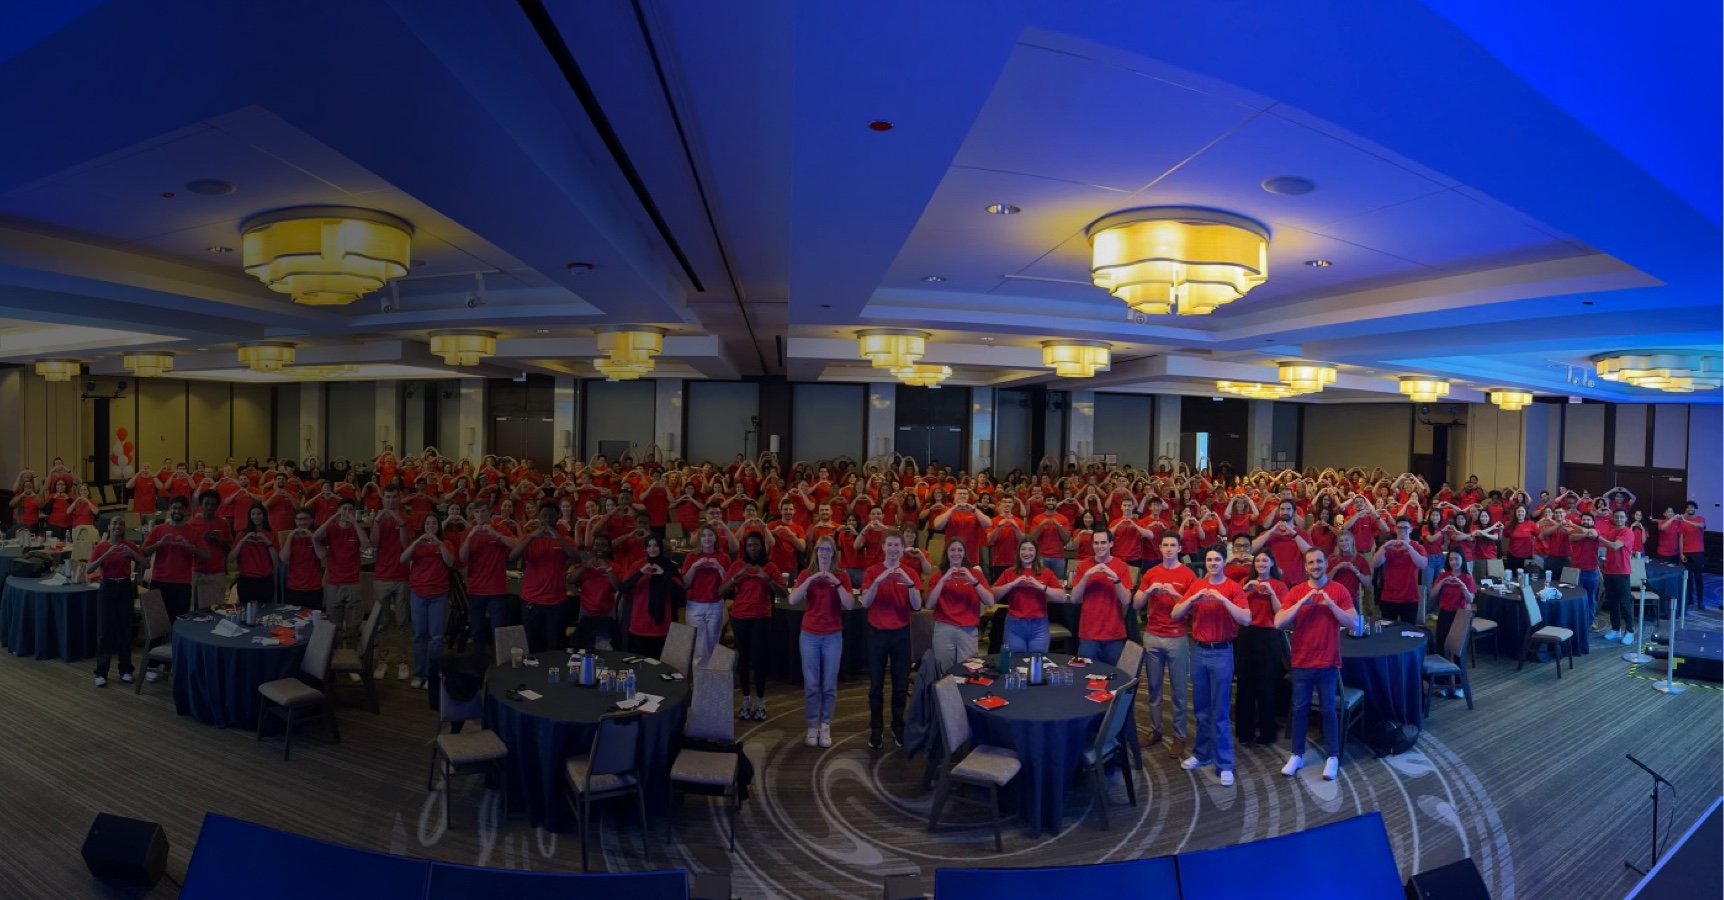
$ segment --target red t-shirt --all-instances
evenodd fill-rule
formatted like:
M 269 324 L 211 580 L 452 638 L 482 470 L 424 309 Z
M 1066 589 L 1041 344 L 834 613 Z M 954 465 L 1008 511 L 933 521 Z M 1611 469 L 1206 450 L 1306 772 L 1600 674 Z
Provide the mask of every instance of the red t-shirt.
M 769 562 L 755 573 L 743 574 L 744 570 L 750 568 L 743 560 L 736 560 L 726 573 L 726 580 L 735 580 L 731 612 L 732 619 L 760 619 L 770 617 L 773 606 L 772 595 L 768 587 L 769 582 L 783 582 L 783 576 L 780 570 Z
M 459 548 L 450 548 L 445 544 L 422 543 L 414 546 L 409 567 L 408 582 L 412 593 L 423 598 L 431 598 L 446 595 L 449 585 L 449 565 L 443 560 L 442 549 L 449 549 L 451 558 L 456 556 Z
M 838 583 L 822 578 L 818 581 L 810 583 L 816 573 L 812 570 L 804 571 L 797 580 L 798 585 L 809 583 L 802 599 L 806 608 L 801 627 L 802 632 L 824 635 L 841 632 L 843 623 L 843 600 L 849 596 L 850 584 L 847 574 L 841 569 L 835 569 L 831 574 L 837 579 Z
M 980 617 L 980 598 L 975 586 L 959 574 L 955 573 L 946 579 L 933 611 L 934 620 L 965 628 L 977 627 Z M 947 570 L 938 570 L 929 573 L 923 597 L 930 597 L 935 586 L 945 574 Z M 985 576 L 978 567 L 970 566 L 969 571 L 978 583 L 986 584 Z
M 1525 559 L 1534 555 L 1535 545 L 1538 535 L 1538 527 L 1535 522 L 1528 520 L 1514 525 L 1508 534 L 1509 543 L 1508 554 L 1514 557 Z
M 1183 565 L 1165 566 L 1159 563 L 1146 569 L 1139 580 L 1138 591 L 1147 591 L 1152 584 L 1162 584 L 1173 588 L 1174 592 L 1158 591 L 1147 598 L 1145 629 L 1147 633 L 1164 637 L 1183 637 L 1186 632 L 1186 622 L 1173 620 L 1171 614 L 1173 607 L 1178 604 L 1196 578 L 1191 569 Z
M 359 584 L 361 576 L 361 546 L 357 526 L 341 523 L 330 525 L 324 534 L 327 574 L 328 583 L 332 585 L 344 585 Z
M 982 541 L 982 533 L 977 515 L 973 510 L 966 508 L 953 510 L 947 520 L 944 530 L 948 540 L 962 540 L 965 548 L 965 563 L 968 567 L 977 565 Z
M 1140 535 L 1136 520 L 1128 517 L 1116 517 L 1110 521 L 1109 528 L 1114 540 L 1113 555 L 1124 560 L 1135 560 L 1143 557 L 1140 551 Z
M 1696 514 L 1690 518 L 1695 521 L 1684 520 L 1679 526 L 1681 530 L 1681 552 L 1687 554 L 1703 552 L 1704 518 Z
M 871 627 L 882 630 L 894 630 L 908 626 L 912 612 L 909 603 L 909 593 L 914 577 L 909 560 L 901 558 L 899 567 L 908 579 L 898 577 L 896 572 L 889 581 L 878 584 L 868 612 L 868 621 Z M 878 564 L 866 569 L 863 580 L 864 586 L 874 586 L 887 571 L 884 564 Z
M 151 583 L 180 584 L 190 585 L 195 555 L 189 546 L 177 544 L 165 544 L 156 548 L 153 558 Z M 175 534 L 193 546 L 199 546 L 202 542 L 189 521 L 186 525 L 176 526 L 164 523 L 153 527 L 145 540 L 146 545 L 159 544 L 163 538 Z
M 138 478 L 134 485 L 131 506 L 133 511 L 143 515 L 152 515 L 156 513 L 158 483 L 152 477 Z
M 1250 559 L 1240 560 L 1230 558 L 1224 567 L 1223 571 L 1226 577 L 1239 583 L 1243 584 L 1253 578 L 1255 574 L 1254 564 Z
M 287 588 L 296 591 L 308 591 L 321 589 L 323 585 L 323 568 L 311 536 L 304 534 L 290 534 L 291 552 L 287 570 Z
M 682 570 L 685 578 L 700 560 L 712 560 L 718 564 L 717 568 L 710 566 L 702 566 L 685 588 L 688 602 L 701 603 L 721 602 L 722 598 L 718 594 L 718 588 L 721 584 L 730 565 L 730 559 L 726 554 L 719 552 L 690 554 L 684 558 Z
M 1193 640 L 1208 643 L 1231 641 L 1237 636 L 1239 626 L 1229 613 L 1210 597 L 1190 605 L 1185 614 L 1191 622 Z M 1247 608 L 1247 604 L 1239 585 L 1223 577 L 1218 585 L 1205 578 L 1194 582 L 1185 590 L 1183 599 L 1189 598 L 1204 590 L 1215 590 L 1224 595 L 1229 603 L 1240 608 Z
M 660 621 L 652 618 L 650 606 L 651 575 L 643 571 L 647 564 L 645 560 L 634 565 L 626 578 L 639 575 L 630 592 L 631 601 L 628 628 L 630 634 L 646 637 L 662 637 L 667 635 L 670 622 L 674 620 L 675 612 L 670 606 L 669 596 L 665 600 L 664 620 Z M 673 579 L 677 574 L 673 571 L 668 573 Z
M 467 541 L 466 583 L 468 596 L 499 596 L 507 593 L 507 577 L 506 570 L 509 547 L 494 532 L 485 532 L 472 535 Z
M 1603 575 L 1631 575 L 1631 557 L 1640 548 L 1639 537 L 1628 525 L 1618 528 L 1612 523 L 1606 523 L 1598 526 L 1597 530 L 1601 537 L 1622 544 L 1619 548 L 1604 547 L 1604 557 L 1602 565 Z
M 101 562 L 99 571 L 102 578 L 109 579 L 127 579 L 131 577 L 135 560 L 123 552 L 117 552 Z M 101 558 L 103 554 L 108 552 L 111 545 L 110 541 L 102 541 L 92 549 L 91 559 Z M 118 545 L 138 552 L 138 546 L 129 541 L 123 541 Z
M 614 574 L 621 581 L 623 571 L 613 560 L 593 559 L 579 570 L 576 576 L 577 588 L 579 592 L 581 611 L 587 615 L 609 616 L 614 614 L 616 605 L 615 588 L 610 578 Z
M 545 536 L 528 539 L 528 547 L 521 558 L 523 569 L 520 594 L 522 602 L 538 605 L 557 605 L 567 600 L 567 576 L 569 560 L 561 539 Z M 582 607 L 587 610 L 587 601 L 583 591 Z
M 768 526 L 773 538 L 769 555 L 769 560 L 782 571 L 794 571 L 797 567 L 799 554 L 791 538 L 801 539 L 805 531 L 793 522 L 786 523 L 779 519 Z
M 1464 572 L 1454 573 L 1443 572 L 1438 574 L 1437 578 L 1440 583 L 1437 595 L 1438 605 L 1441 610 L 1458 611 L 1469 607 L 1465 594 L 1476 591 L 1476 585 L 1472 576 Z
M 1296 613 L 1290 639 L 1292 668 L 1339 668 L 1341 664 L 1340 641 L 1340 623 L 1327 608 L 1313 603 L 1302 608 Z M 1308 581 L 1292 587 L 1285 599 L 1284 607 L 1291 606 L 1314 592 L 1322 592 L 1337 606 L 1344 610 L 1353 610 L 1353 603 L 1344 588 L 1327 581 L 1323 587 L 1314 589 Z
M 408 580 L 408 565 L 399 561 L 405 549 L 402 533 L 406 520 L 400 513 L 379 512 L 374 520 L 375 548 L 374 581 L 397 582 Z M 409 541 L 417 539 L 417 535 L 410 535 Z
M 1086 582 L 1076 600 L 1080 603 L 1079 639 L 1104 641 L 1124 639 L 1127 635 L 1122 604 L 1118 601 L 1113 581 L 1102 575 L 1098 575 Z M 1123 561 L 1113 556 L 1104 565 L 1093 558 L 1079 562 L 1074 573 L 1074 580 L 1093 568 L 1104 566 L 1115 574 L 1122 585 L 1129 585 L 1130 574 L 1128 565 Z
M 196 536 L 196 541 L 204 546 L 208 552 L 207 557 L 194 563 L 194 570 L 201 574 L 214 574 L 225 573 L 227 565 L 226 556 L 232 545 L 233 531 L 229 522 L 220 518 L 205 520 L 200 515 L 191 517 L 188 523 L 188 530 Z
M 1059 528 L 1071 529 L 1068 520 L 1056 513 L 1045 513 L 1035 517 L 1031 524 L 1031 532 L 1036 542 L 1038 552 L 1042 557 L 1063 558 L 1064 552 L 1064 541 L 1060 535 Z
M 1002 572 L 993 586 L 996 590 L 996 602 L 1005 604 L 1009 615 L 1014 618 L 1034 620 L 1048 618 L 1048 604 L 1045 588 L 1060 588 L 1059 577 L 1049 568 L 1041 567 L 1039 573 L 1014 566 Z M 1041 586 L 1021 584 L 1011 588 L 1001 597 L 997 592 L 1017 579 L 1022 575 L 1028 575 Z
M 1590 571 L 1599 569 L 1599 554 L 1600 544 L 1598 538 L 1575 535 L 1569 537 L 1571 563 L 1577 570 Z M 1606 531 L 1608 524 L 1597 526 L 1596 530 L 1601 536 Z
M 1368 579 L 1371 571 L 1369 559 L 1363 555 L 1356 553 L 1349 557 L 1337 556 L 1329 560 L 1329 575 L 1331 580 L 1345 587 L 1355 602 L 1359 601 L 1361 586 L 1361 574 Z M 1356 567 L 1358 574 L 1351 570 L 1344 570 L 1340 568 L 1349 563 Z
M 993 519 L 994 524 L 989 531 L 988 545 L 990 549 L 990 563 L 996 567 L 1012 564 L 1016 561 L 1016 546 L 1023 534 L 1021 521 L 1014 516 L 1002 515 Z
M 1406 546 L 1398 543 L 1387 547 L 1383 552 L 1383 591 L 1379 601 L 1393 603 L 1416 603 L 1419 599 L 1420 567 L 1415 565 Z
M 1302 529 L 1294 528 L 1291 535 L 1274 530 L 1261 546 L 1268 550 L 1282 573 L 1303 571 L 1302 552 L 1298 545 L 1298 539 L 1304 539 L 1306 543 L 1310 544 L 1310 535 Z
M 1249 590 L 1242 589 L 1252 614 L 1250 625 L 1255 627 L 1274 628 L 1274 615 L 1279 612 L 1281 606 L 1278 598 L 1286 596 L 1287 589 L 1284 583 L 1276 579 L 1263 579 L 1258 582 L 1272 589 L 1273 595 L 1265 593 L 1254 586 Z
M 235 540 L 239 541 L 238 573 L 241 577 L 254 578 L 269 577 L 275 574 L 275 566 L 271 559 L 270 549 L 274 546 L 274 537 L 261 531 L 238 536 Z M 262 540 L 250 536 L 254 534 L 262 534 Z

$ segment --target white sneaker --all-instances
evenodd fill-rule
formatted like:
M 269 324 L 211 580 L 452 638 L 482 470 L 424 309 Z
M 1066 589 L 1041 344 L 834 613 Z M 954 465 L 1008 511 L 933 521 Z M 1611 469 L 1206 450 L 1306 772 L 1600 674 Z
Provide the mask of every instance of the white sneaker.
M 145 673 L 145 680 L 149 683 L 156 683 L 159 679 L 159 673 L 154 670 L 150 670 Z
M 134 683 L 134 676 L 130 673 L 124 673 L 119 677 L 123 683 L 130 684 Z
M 359 673 L 349 673 L 349 681 L 356 684 L 361 683 L 363 679 Z
M 379 662 L 376 666 L 373 673 L 375 680 L 382 680 L 386 678 L 388 666 L 386 662 Z
M 424 681 L 416 676 L 410 679 L 410 688 L 417 689 L 424 687 Z
M 832 741 L 830 727 L 829 723 L 823 723 L 819 726 L 818 733 L 818 746 L 822 748 L 830 748 Z
M 1621 631 L 1613 630 L 1605 632 L 1603 639 L 1606 641 L 1615 641 L 1620 639 L 1622 635 Z
M 1298 755 L 1292 755 L 1281 770 L 1283 775 L 1291 777 L 1304 767 L 1304 762 L 1302 756 Z
M 1451 696 L 1457 699 L 1465 699 L 1465 691 L 1461 688 L 1453 688 Z
M 1229 770 L 1220 772 L 1220 784 L 1224 787 L 1233 787 L 1235 783 L 1235 777 L 1233 772 Z
M 1626 646 L 1633 646 L 1635 642 L 1635 635 L 1632 633 L 1625 633 L 1621 639 L 1621 643 Z
M 106 678 L 102 676 L 95 676 L 94 682 L 96 687 L 104 687 L 108 683 Z
M 815 726 L 810 726 L 807 730 L 805 738 L 805 747 L 817 747 L 820 737 L 820 729 Z
M 1188 771 L 1197 769 L 1204 764 L 1194 756 L 1188 756 L 1181 764 L 1181 768 Z
M 1323 771 L 1323 776 L 1325 780 L 1332 781 L 1336 779 L 1338 772 L 1338 758 L 1334 757 L 1328 757 L 1325 763 Z
M 410 678 L 411 672 L 410 667 L 405 663 L 400 663 L 397 668 L 397 680 L 406 680 Z
M 753 700 L 752 696 L 745 695 L 742 706 L 737 715 L 737 719 L 745 721 L 752 719 L 753 705 Z

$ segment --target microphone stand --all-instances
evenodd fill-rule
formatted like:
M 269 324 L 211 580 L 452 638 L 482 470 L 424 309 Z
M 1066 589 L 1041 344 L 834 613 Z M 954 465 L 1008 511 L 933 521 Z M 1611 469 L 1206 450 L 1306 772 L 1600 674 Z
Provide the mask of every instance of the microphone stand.
M 1628 760 L 1653 778 L 1652 805 L 1652 855 L 1648 870 L 1642 869 L 1629 860 L 1623 861 L 1626 867 L 1644 877 L 1652 867 L 1656 867 L 1659 859 L 1659 843 L 1658 845 L 1660 785 L 1675 787 L 1668 780 L 1630 754 L 1624 754 Z

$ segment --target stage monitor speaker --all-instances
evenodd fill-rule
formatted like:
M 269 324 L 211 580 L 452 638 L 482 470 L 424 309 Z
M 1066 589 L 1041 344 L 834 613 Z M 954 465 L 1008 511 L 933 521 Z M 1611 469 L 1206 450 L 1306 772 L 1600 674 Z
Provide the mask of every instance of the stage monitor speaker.
M 1410 900 L 1491 900 L 1491 895 L 1480 873 L 1470 857 L 1453 863 L 1412 876 L 1406 884 L 1406 897 Z
M 82 847 L 82 855 L 91 874 L 104 880 L 152 889 L 165 873 L 169 844 L 164 830 L 156 823 L 99 812 L 92 824 Z

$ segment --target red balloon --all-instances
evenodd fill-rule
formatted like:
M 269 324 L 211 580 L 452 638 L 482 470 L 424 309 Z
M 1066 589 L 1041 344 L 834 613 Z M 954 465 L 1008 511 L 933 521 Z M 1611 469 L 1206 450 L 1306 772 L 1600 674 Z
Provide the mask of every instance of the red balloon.
M 122 444 L 122 448 L 127 458 L 131 455 L 134 447 L 130 441 L 126 441 Z
M 128 431 L 125 427 L 121 427 L 116 430 L 115 434 L 121 441 L 125 441 L 128 436 Z

